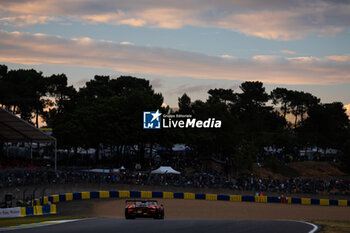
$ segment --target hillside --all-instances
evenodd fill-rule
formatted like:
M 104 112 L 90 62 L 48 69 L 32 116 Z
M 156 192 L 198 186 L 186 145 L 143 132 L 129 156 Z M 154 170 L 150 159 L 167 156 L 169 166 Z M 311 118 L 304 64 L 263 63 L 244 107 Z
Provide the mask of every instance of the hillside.
M 292 176 L 307 177 L 331 177 L 348 176 L 350 175 L 341 171 L 338 167 L 336 163 L 330 162 L 323 162 L 307 161 L 305 162 L 293 162 L 286 165 L 280 164 L 274 166 L 270 166 L 258 167 L 256 164 L 253 168 L 253 173 L 261 177 L 269 177 L 280 178 Z

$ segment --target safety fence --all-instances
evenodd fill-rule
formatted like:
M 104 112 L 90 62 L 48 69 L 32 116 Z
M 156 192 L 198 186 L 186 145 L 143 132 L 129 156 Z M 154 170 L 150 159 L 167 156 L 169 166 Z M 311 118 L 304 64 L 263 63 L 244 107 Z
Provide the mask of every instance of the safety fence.
M 19 217 L 32 216 L 45 215 L 52 214 L 56 214 L 56 205 L 54 204 L 47 204 L 45 205 L 37 205 L 25 207 L 24 207 L 4 208 L 0 209 L 0 218 L 3 217 Z
M 208 200 L 228 201 L 239 202 L 275 203 L 284 203 L 295 204 L 310 205 L 333 206 L 350 206 L 350 201 L 346 200 L 321 199 L 313 198 L 303 198 L 291 197 L 257 196 L 233 195 L 209 194 L 205 194 L 181 192 L 172 192 L 150 191 L 120 191 L 115 190 L 111 191 L 101 191 L 79 192 L 68 193 L 46 196 L 42 198 L 34 200 L 34 205 L 43 205 L 62 202 L 76 200 L 98 199 L 109 198 L 153 198 L 176 199 Z

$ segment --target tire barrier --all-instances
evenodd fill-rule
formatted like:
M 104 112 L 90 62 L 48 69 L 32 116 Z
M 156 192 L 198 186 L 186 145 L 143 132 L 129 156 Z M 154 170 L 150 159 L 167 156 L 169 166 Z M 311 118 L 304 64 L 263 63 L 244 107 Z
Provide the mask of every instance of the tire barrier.
M 335 206 L 350 206 L 350 201 L 346 200 L 325 199 L 307 198 L 286 197 L 282 196 L 281 197 L 271 196 L 259 196 L 237 195 L 206 194 L 199 193 L 175 192 L 147 191 L 134 191 L 115 190 L 111 191 L 101 191 L 81 192 L 77 192 L 54 195 L 46 196 L 42 198 L 34 200 L 34 205 L 43 205 L 62 202 L 76 200 L 98 199 L 107 198 L 153 198 L 176 199 L 205 200 L 240 202 L 272 203 L 300 204 L 305 205 Z

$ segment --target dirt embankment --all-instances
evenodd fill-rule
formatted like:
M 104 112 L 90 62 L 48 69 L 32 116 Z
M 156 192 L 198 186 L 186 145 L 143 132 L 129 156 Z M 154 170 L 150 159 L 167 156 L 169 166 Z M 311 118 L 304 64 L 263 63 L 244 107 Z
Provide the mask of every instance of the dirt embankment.
M 274 220 L 278 219 L 283 220 L 287 219 L 294 220 L 350 220 L 350 207 L 316 206 L 295 205 L 283 204 L 255 203 L 196 200 L 160 199 L 158 201 L 164 205 L 166 218 L 173 219 L 211 219 L 244 220 L 248 219 L 257 220 Z M 125 200 L 112 200 L 97 200 L 77 201 L 62 203 L 58 203 L 58 213 L 61 215 L 74 216 L 109 217 L 124 218 L 124 214 Z
M 293 162 L 286 164 L 286 169 L 293 169 L 299 177 L 306 178 L 314 178 L 319 179 L 317 178 L 328 179 L 334 177 L 349 177 L 349 175 L 341 171 L 336 163 L 332 162 L 327 162 L 307 161 L 302 162 Z M 278 178 L 285 178 L 284 176 L 278 173 L 272 171 L 264 167 L 258 167 L 257 165 L 253 165 L 253 173 L 260 177 L 264 177 L 265 178 L 269 177 Z

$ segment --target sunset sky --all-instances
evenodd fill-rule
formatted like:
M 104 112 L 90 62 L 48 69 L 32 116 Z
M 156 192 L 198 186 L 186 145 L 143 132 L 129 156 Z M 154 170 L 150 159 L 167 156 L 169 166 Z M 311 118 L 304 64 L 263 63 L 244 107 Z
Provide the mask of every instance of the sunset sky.
M 157 92 L 162 92 L 165 98 L 165 103 L 176 107 L 178 97 L 185 92 L 193 99 L 207 99 L 206 91 L 211 88 L 232 88 L 237 90 L 241 81 L 258 80 L 264 82 L 268 92 L 277 86 L 309 92 L 321 98 L 322 103 L 340 101 L 350 107 L 350 0 L 328 0 L 285 1 L 277 0 L 218 0 L 214 1 L 202 0 L 174 1 L 160 0 L 59 0 L 0 0 L 0 63 L 5 64 L 11 69 L 32 68 L 42 71 L 46 75 L 65 73 L 76 88 L 80 87 L 96 74 L 113 76 L 128 75 L 149 79 Z

